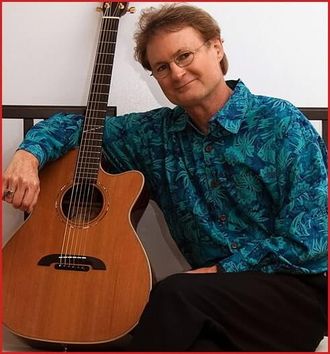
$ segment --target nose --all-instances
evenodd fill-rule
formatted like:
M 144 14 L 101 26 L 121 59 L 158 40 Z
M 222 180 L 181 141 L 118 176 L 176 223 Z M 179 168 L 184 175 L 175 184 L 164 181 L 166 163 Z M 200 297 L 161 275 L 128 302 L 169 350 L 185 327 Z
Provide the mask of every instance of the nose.
M 175 80 L 175 79 L 179 79 L 186 73 L 185 68 L 180 67 L 174 62 L 173 61 L 170 65 L 170 72 L 171 78 Z

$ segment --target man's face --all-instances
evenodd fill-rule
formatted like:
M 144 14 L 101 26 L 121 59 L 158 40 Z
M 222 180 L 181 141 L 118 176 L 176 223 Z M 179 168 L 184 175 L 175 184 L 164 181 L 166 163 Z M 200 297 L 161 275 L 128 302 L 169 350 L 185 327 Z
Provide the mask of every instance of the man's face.
M 159 84 L 167 98 L 174 104 L 187 108 L 204 103 L 217 94 L 213 93 L 221 87 L 224 79 L 219 64 L 223 56 L 223 49 L 219 39 L 213 39 L 204 45 L 204 41 L 199 32 L 191 27 L 186 27 L 176 32 L 168 32 L 162 31 L 152 38 L 147 46 L 147 56 L 153 72 L 164 65 L 169 67 L 169 72 L 167 76 L 163 78 L 156 78 Z M 201 48 L 194 54 L 194 59 L 188 66 L 180 67 L 172 60 L 182 53 L 189 50 L 194 52 L 197 48 Z

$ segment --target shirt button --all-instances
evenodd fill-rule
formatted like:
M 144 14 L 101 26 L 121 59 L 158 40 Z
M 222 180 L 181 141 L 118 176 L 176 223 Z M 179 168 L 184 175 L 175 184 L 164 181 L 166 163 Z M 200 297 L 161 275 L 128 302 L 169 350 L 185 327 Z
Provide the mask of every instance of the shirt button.
M 220 214 L 219 219 L 221 222 L 225 222 L 227 219 L 226 215 L 221 215 Z
M 214 180 L 211 181 L 211 186 L 212 188 L 216 188 L 219 184 L 219 181 L 214 179 Z
M 206 146 L 205 149 L 206 152 L 210 152 L 213 148 L 214 147 L 210 144 Z
M 238 248 L 238 244 L 235 242 L 234 241 L 231 245 L 232 249 L 237 249 Z

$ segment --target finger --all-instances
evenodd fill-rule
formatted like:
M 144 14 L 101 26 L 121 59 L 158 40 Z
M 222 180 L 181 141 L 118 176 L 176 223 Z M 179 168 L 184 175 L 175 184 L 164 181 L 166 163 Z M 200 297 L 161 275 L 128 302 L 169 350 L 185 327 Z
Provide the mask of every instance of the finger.
M 10 201 L 15 208 L 20 209 L 22 204 L 23 199 L 25 194 L 25 188 L 21 186 L 19 187 L 18 187 L 13 195 L 12 200 Z
M 37 202 L 39 194 L 39 188 L 34 188 L 26 191 L 25 195 L 22 201 L 21 208 L 21 209 L 30 213 L 32 212 Z
M 3 187 L 2 195 L 2 199 L 6 201 L 7 202 L 11 203 L 15 193 L 16 189 L 17 188 L 12 185 L 7 185 L 4 189 Z
M 7 195 L 6 194 L 6 193 L 9 188 L 9 184 L 7 178 L 6 179 L 4 175 L 2 178 L 2 198 L 4 201 Z
M 3 187 L 2 194 L 2 199 L 9 203 L 11 203 L 15 194 L 19 184 L 16 178 L 10 178 L 3 176 L 2 183 Z

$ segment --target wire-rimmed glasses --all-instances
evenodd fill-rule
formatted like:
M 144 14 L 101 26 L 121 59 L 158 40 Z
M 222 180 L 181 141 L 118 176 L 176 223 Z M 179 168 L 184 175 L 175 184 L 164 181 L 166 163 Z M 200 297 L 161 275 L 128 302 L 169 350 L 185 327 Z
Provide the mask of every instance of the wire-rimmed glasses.
M 153 76 L 157 79 L 162 79 L 166 77 L 170 72 L 170 63 L 174 62 L 177 66 L 182 67 L 180 68 L 185 67 L 189 65 L 193 62 L 195 55 L 208 41 L 206 41 L 196 49 L 194 50 L 186 50 L 182 51 L 177 55 L 170 61 L 158 64 L 158 65 L 153 68 L 152 67 L 152 71 L 151 76 Z

